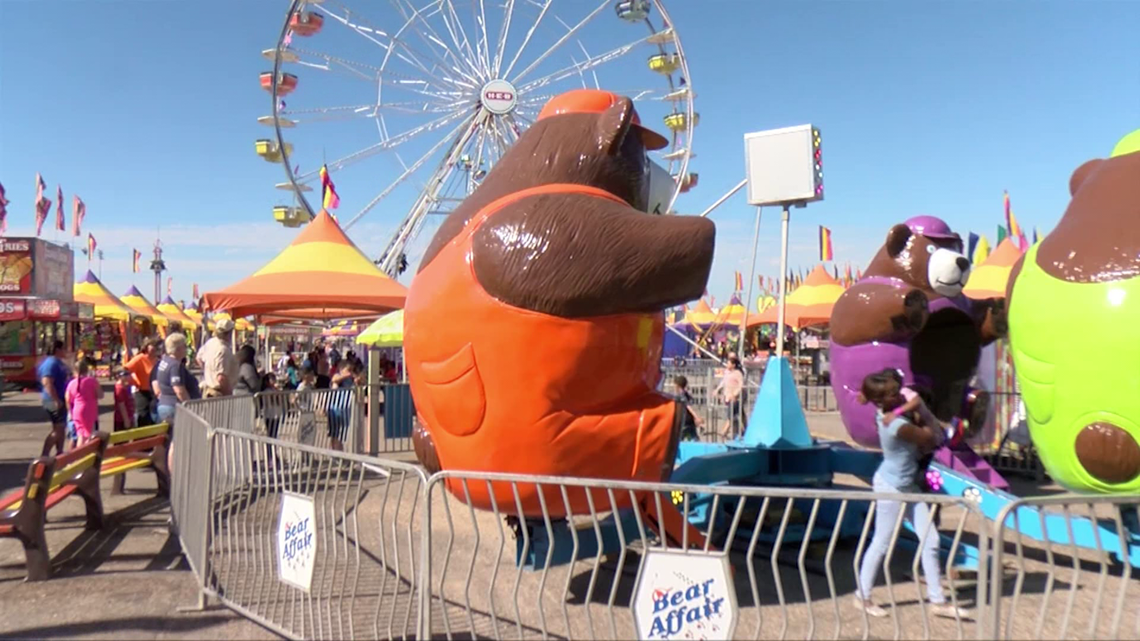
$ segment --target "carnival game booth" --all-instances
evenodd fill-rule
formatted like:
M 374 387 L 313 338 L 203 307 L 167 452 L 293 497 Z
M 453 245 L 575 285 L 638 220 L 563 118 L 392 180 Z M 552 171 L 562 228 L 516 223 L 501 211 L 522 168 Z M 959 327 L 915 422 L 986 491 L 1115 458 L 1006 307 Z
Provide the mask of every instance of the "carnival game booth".
M 74 299 L 93 306 L 93 321 L 82 326 L 82 334 L 86 352 L 95 363 L 96 376 L 109 376 L 111 367 L 116 363 L 123 361 L 125 349 L 131 345 L 132 334 L 132 320 L 137 316 L 136 312 L 125 304 L 108 289 L 89 269 L 84 278 L 73 286 Z
M 73 353 L 79 349 L 80 325 L 92 322 L 94 311 L 91 305 L 75 299 L 68 285 L 73 277 L 73 255 L 69 248 L 39 239 L 0 238 L 0 386 L 34 386 L 36 382 L 35 369 L 38 361 L 48 354 L 54 341 L 61 340 L 68 351 Z
M 72 354 L 79 348 L 79 324 L 92 321 L 93 306 L 76 300 L 70 287 L 74 272 L 72 251 L 67 247 L 36 238 L 0 238 L 0 386 L 31 386 L 36 384 L 35 369 L 38 362 L 49 352 L 54 341 L 59 339 Z

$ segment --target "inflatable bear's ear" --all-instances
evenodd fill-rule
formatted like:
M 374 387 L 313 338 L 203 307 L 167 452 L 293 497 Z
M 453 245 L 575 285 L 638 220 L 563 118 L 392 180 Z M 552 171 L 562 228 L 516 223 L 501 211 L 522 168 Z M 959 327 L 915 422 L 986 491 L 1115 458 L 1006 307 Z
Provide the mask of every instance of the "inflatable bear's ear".
M 633 102 L 628 97 L 622 97 L 614 104 L 605 110 L 600 116 L 597 123 L 599 150 L 609 155 L 617 154 L 630 130 L 634 114 Z
M 906 225 L 898 224 L 889 229 L 885 245 L 887 252 L 892 258 L 896 257 L 904 251 L 911 237 L 911 230 Z
M 1100 165 L 1104 161 L 1101 159 L 1094 159 L 1084 163 L 1074 171 L 1070 179 L 1070 195 L 1074 196 L 1084 182 Z

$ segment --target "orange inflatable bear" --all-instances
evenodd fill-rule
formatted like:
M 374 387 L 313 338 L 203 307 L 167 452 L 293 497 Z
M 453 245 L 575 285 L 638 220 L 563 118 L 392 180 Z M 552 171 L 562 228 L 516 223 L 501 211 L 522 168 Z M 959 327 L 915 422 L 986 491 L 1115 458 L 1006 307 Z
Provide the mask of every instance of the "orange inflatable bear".
M 578 90 L 554 98 L 479 186 L 444 222 L 428 249 L 406 299 L 404 351 L 418 418 L 414 439 L 419 459 L 432 473 L 438 469 L 655 481 L 666 480 L 673 469 L 681 418 L 676 402 L 658 392 L 665 309 L 699 297 L 706 286 L 713 255 L 715 227 L 707 218 L 648 215 L 650 164 L 645 150 L 663 148 L 666 139 L 642 127 L 630 100 L 604 91 Z M 491 493 L 501 510 L 516 512 L 515 495 L 509 484 L 449 483 L 450 491 L 480 507 L 491 508 Z M 530 517 L 543 514 L 534 485 L 518 484 L 523 512 Z M 546 492 L 547 514 L 556 518 L 566 511 L 559 491 Z M 571 492 L 570 509 L 577 514 L 589 512 L 584 492 Z M 604 494 L 594 493 L 598 512 L 611 508 Z

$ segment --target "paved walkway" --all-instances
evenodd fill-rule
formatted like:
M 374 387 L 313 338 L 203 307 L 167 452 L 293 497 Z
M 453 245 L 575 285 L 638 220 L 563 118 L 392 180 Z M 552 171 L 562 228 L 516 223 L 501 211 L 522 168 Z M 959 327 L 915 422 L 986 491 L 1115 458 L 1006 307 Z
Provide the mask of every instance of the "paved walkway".
M 195 579 L 181 557 L 178 541 L 167 531 L 168 503 L 154 496 L 155 480 L 151 473 L 144 471 L 127 474 L 127 492 L 121 496 L 109 495 L 109 480 L 104 482 L 104 497 L 107 526 L 99 532 L 84 531 L 82 500 L 69 498 L 48 513 L 48 540 L 55 576 L 49 581 L 26 584 L 23 547 L 14 539 L 0 539 L 0 638 L 135 639 L 275 639 L 279 637 L 227 609 L 216 607 L 205 612 L 179 613 L 177 607 L 197 604 Z M 0 492 L 22 486 L 31 459 L 39 454 L 48 425 L 36 394 L 5 394 L 0 404 Z M 113 424 L 108 386 L 99 424 L 108 432 Z

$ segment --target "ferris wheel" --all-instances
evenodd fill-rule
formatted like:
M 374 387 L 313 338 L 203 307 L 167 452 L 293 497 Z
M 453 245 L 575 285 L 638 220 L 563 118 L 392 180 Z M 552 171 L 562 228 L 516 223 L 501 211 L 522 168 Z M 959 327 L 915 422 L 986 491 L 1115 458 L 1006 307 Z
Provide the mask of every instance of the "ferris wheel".
M 395 277 L 412 258 L 409 248 L 426 225 L 437 224 L 477 186 L 507 149 L 534 120 L 549 98 L 576 87 L 601 88 L 633 98 L 643 123 L 667 135 L 671 144 L 650 157 L 673 177 L 675 185 L 666 210 L 671 212 L 677 197 L 697 183 L 697 175 L 689 170 L 694 127 L 698 124 L 692 80 L 676 26 L 660 0 L 604 0 L 598 4 L 574 0 L 356 0 L 357 8 L 339 0 L 291 0 L 276 47 L 262 51 L 274 69 L 261 74 L 261 86 L 272 94 L 273 113 L 258 120 L 274 129 L 272 137 L 256 141 L 259 156 L 284 166 L 287 180 L 276 187 L 293 192 L 294 205 L 275 207 L 275 219 L 288 226 L 305 225 L 321 207 L 321 167 L 327 167 L 345 206 L 337 213 L 346 230 L 377 209 L 395 228 L 377 263 Z

